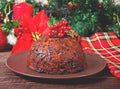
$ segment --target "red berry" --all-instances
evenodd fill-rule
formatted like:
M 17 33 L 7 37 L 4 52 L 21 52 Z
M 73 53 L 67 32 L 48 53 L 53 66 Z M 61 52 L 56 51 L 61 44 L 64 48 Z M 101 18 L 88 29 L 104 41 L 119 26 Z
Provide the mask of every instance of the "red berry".
M 64 25 L 68 24 L 67 20 L 63 20 L 62 23 L 62 25 Z
M 54 30 L 54 34 L 57 34 L 59 32 L 56 30 Z
M 59 32 L 58 35 L 58 37 L 63 37 L 64 35 L 64 34 Z
M 66 27 L 65 25 L 63 28 L 64 30 L 68 28 Z
M 48 34 L 49 37 L 52 37 L 53 35 L 50 31 Z
M 51 29 L 53 28 L 49 27 L 50 30 L 53 30 Z
M 72 28 L 69 24 L 67 27 L 67 30 L 71 30 Z
M 55 25 L 55 28 L 59 27 L 56 25 L 58 24 L 53 24 Z
M 55 29 L 56 27 L 57 26 L 53 24 L 52 26 L 51 24 L 51 29 Z
M 64 26 L 60 26 L 62 27 L 60 29 L 64 30 Z
M 64 34 L 68 34 L 70 32 L 68 30 L 64 30 Z
M 57 25 L 58 27 L 62 26 L 62 22 L 58 22 Z
M 73 4 L 69 4 L 69 8 L 72 9 L 73 8 Z
M 59 32 L 62 33 L 63 33 L 63 29 L 60 29 Z
M 52 28 L 51 33 L 55 34 L 54 33 L 55 29 L 54 31 Z
M 51 33 L 56 34 L 59 32 L 56 30 L 51 30 Z

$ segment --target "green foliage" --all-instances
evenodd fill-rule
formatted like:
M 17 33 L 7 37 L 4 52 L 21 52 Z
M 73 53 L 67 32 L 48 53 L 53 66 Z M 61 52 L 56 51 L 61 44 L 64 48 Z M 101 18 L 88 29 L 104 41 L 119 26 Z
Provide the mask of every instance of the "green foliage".
M 99 0 L 49 0 L 49 5 L 46 10 L 46 12 L 50 10 L 54 10 L 50 12 L 49 12 L 48 16 L 53 16 L 57 18 L 59 20 L 64 18 L 67 19 L 70 24 L 74 30 L 82 36 L 89 36 L 96 32 L 100 31 L 105 32 L 113 31 L 114 32 L 120 37 L 120 24 L 119 20 L 120 16 L 120 5 L 115 5 L 114 0 L 103 0 L 103 2 L 99 2 Z M 76 4 L 77 4 L 77 7 L 71 9 L 69 6 L 70 1 L 73 5 Z
M 12 4 L 14 4 L 14 0 L 10 0 L 10 1 L 5 0 L 3 1 L 4 0 L 0 0 L 0 11 L 4 12 L 5 15 L 8 11 L 9 12 L 12 8 Z
M 11 30 L 15 27 L 17 27 L 20 21 L 21 20 L 15 20 L 17 21 L 7 22 L 6 23 L 2 25 L 2 28 L 5 33 L 9 34 Z
M 116 33 L 119 38 L 120 36 L 120 5 L 116 5 L 114 2 L 114 0 L 103 0 L 103 2 L 99 2 L 99 0 L 48 0 L 48 3 L 50 4 L 42 6 L 41 3 L 39 3 L 34 0 L 24 0 L 27 2 L 33 5 L 34 9 L 34 14 L 36 14 L 42 9 L 44 9 L 46 13 L 51 19 L 48 23 L 49 27 L 50 26 L 54 23 L 55 23 L 60 20 L 64 19 L 68 20 L 69 24 L 71 25 L 73 30 L 74 30 L 79 34 L 82 36 L 90 36 L 96 32 L 100 31 L 103 32 L 109 32 L 111 31 Z M 11 6 L 13 3 L 14 5 L 14 0 L 11 0 L 9 3 L 7 0 L 3 0 L 5 1 L 0 0 L 0 10 L 4 12 L 5 13 L 10 11 L 8 10 L 12 7 L 8 7 Z M 10 30 L 12 26 L 13 28 L 13 23 L 7 23 L 3 26 L 6 32 L 9 32 L 8 27 Z M 71 5 L 74 5 L 72 8 Z
M 53 25 L 51 24 L 56 24 L 57 22 L 56 18 L 52 17 L 51 18 L 48 23 L 49 26 Z

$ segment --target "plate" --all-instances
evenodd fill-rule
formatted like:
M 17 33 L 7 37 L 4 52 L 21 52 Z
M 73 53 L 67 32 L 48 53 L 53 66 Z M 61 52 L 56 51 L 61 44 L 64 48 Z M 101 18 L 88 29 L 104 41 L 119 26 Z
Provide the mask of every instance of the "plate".
M 27 62 L 27 57 L 28 51 L 23 51 L 25 52 L 21 52 L 11 56 L 6 60 L 6 64 L 9 69 L 16 73 L 27 76 L 32 77 L 40 78 L 55 79 L 66 79 L 79 78 L 88 76 L 96 74 L 103 70 L 105 68 L 106 64 L 103 59 L 102 59 L 97 55 L 90 53 L 85 52 L 86 59 L 87 63 L 87 67 L 86 69 L 82 71 L 77 73 L 65 74 L 51 74 L 39 73 L 29 68 L 28 69 Z

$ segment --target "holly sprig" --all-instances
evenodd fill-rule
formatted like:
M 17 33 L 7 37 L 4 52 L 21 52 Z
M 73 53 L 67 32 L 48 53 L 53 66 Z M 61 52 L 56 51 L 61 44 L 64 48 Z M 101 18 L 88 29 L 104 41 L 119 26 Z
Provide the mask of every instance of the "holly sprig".
M 50 31 L 48 34 L 49 37 L 58 38 L 67 37 L 69 35 L 70 31 L 72 28 L 69 24 L 67 20 L 64 19 L 60 21 L 56 20 L 57 19 L 53 17 L 49 20 L 48 24 Z
M 9 34 L 11 30 L 15 27 L 18 27 L 19 21 L 20 23 L 20 20 L 16 20 L 16 21 L 7 22 L 2 25 L 1 27 L 4 32 L 8 34 Z

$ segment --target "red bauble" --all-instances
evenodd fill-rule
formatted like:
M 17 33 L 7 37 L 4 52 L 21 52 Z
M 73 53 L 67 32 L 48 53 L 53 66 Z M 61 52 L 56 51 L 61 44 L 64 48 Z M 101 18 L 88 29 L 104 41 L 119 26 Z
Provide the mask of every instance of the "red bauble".
M 0 29 L 0 51 L 4 51 L 5 48 L 7 44 L 6 34 L 1 30 L 3 29 Z

